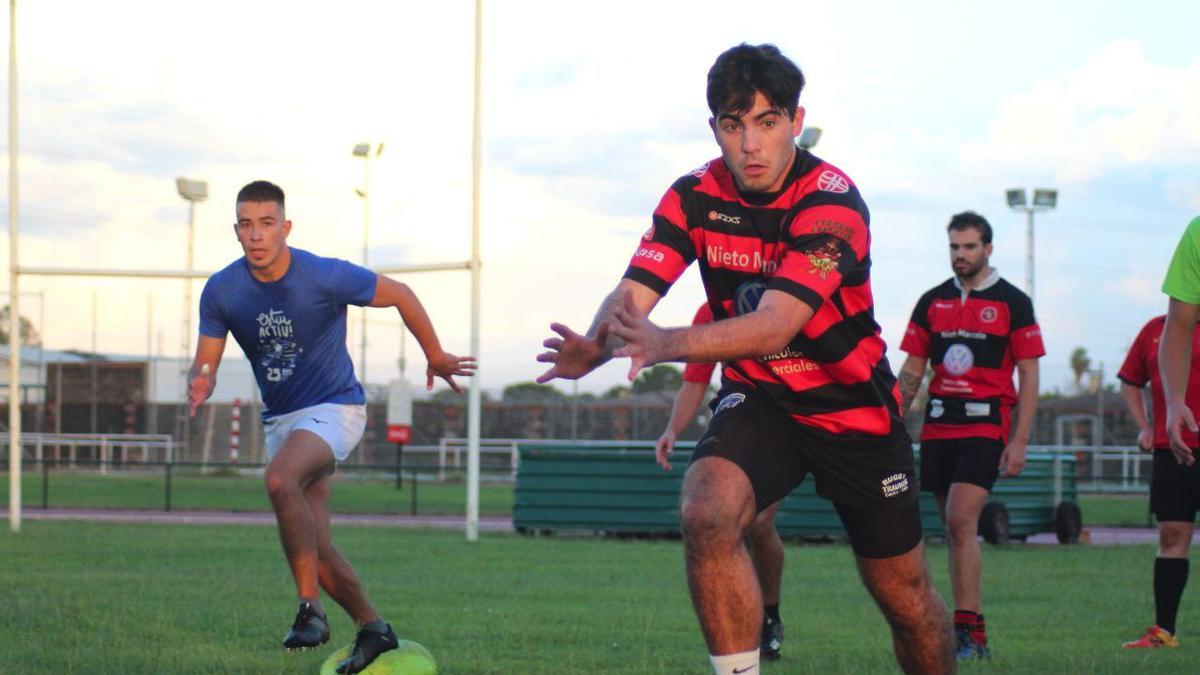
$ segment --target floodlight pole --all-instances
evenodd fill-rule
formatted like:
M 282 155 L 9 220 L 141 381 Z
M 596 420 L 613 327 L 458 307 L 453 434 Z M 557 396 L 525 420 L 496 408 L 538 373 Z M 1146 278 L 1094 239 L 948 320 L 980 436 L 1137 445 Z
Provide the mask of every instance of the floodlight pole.
M 471 276 L 471 309 L 470 354 L 480 358 L 480 306 L 481 302 L 480 253 L 480 222 L 482 114 L 482 0 L 475 0 L 474 51 L 472 170 L 472 243 L 470 264 Z M 478 369 L 470 381 L 468 408 L 468 456 L 466 537 L 468 541 L 477 541 L 479 525 L 480 425 L 481 400 L 480 372 Z
M 1034 228 L 1034 214 L 1038 211 L 1054 209 L 1057 201 L 1057 190 L 1041 189 L 1035 189 L 1033 193 L 1033 201 L 1027 201 L 1025 188 L 1009 189 L 1006 195 L 1009 208 L 1015 211 L 1023 211 L 1026 215 L 1026 248 L 1025 291 L 1032 302 L 1035 294 L 1034 276 L 1035 249 Z
M 1031 207 L 1026 209 L 1027 220 L 1026 239 L 1026 267 L 1025 272 L 1026 280 L 1026 292 L 1032 302 L 1035 294 L 1034 287 L 1034 263 L 1035 257 L 1034 248 L 1035 244 L 1034 235 L 1034 209 Z
M 20 372 L 20 335 L 18 237 L 18 169 L 17 102 L 16 0 L 10 0 L 9 91 L 9 180 L 10 288 L 10 320 L 9 335 L 10 357 L 9 410 L 9 473 L 10 477 L 9 502 L 10 527 L 13 532 L 20 531 L 22 502 L 21 489 L 21 421 L 19 380 Z

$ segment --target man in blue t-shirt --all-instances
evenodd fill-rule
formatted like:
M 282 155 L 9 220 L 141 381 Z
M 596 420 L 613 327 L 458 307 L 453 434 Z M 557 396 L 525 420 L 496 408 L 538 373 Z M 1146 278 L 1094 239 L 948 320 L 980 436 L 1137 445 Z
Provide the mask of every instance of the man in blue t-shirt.
M 443 351 L 429 318 L 415 294 L 405 285 L 343 260 L 319 257 L 286 244 L 293 223 L 285 218 L 284 192 L 271 182 L 257 181 L 243 187 L 237 195 L 235 232 L 245 255 L 209 278 L 200 300 L 200 335 L 188 385 L 191 413 L 211 395 L 228 332 L 232 334 L 250 361 L 264 400 L 263 422 L 268 461 L 263 478 L 277 519 L 280 537 L 297 589 L 300 609 L 283 644 L 286 650 L 317 647 L 329 640 L 329 627 L 318 589 L 323 588 L 354 620 L 360 629 L 350 656 L 338 664 L 337 673 L 359 673 L 381 653 L 398 647 L 396 635 L 368 600 L 351 565 L 331 543 L 327 505 L 336 461 L 344 460 L 362 437 L 366 419 L 364 390 L 355 377 L 346 344 L 346 306 L 394 307 L 420 344 L 428 360 L 427 387 L 432 388 L 434 376 L 444 378 L 455 391 L 460 391 L 452 376 L 474 374 L 474 357 L 459 357 Z

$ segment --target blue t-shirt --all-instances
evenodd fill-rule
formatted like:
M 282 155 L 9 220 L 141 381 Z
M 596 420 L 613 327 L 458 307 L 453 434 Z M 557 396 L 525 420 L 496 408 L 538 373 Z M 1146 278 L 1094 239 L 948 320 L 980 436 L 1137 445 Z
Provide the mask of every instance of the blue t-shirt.
M 264 419 L 323 403 L 364 404 L 364 390 L 356 379 L 346 345 L 347 305 L 366 305 L 375 297 L 376 273 L 340 259 L 322 257 L 291 247 L 291 261 L 285 275 L 275 282 L 260 282 L 253 277 L 244 257 L 209 277 L 200 299 L 200 335 L 223 339 L 230 331 L 251 363 L 265 404 Z

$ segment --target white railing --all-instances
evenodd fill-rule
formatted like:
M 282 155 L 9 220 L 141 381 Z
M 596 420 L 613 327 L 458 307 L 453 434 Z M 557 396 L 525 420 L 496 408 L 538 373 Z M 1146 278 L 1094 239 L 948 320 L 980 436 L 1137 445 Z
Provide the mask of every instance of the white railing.
M 53 462 L 75 466 L 83 448 L 94 448 L 93 457 L 88 463 L 98 462 L 101 474 L 106 474 L 114 456 L 118 455 L 123 460 L 129 460 L 135 452 L 141 454 L 140 462 L 172 463 L 176 441 L 168 434 L 79 434 L 23 433 L 20 438 L 23 449 L 33 449 L 33 459 L 40 463 L 52 455 Z M 0 433 L 0 445 L 11 448 L 11 441 L 8 432 Z

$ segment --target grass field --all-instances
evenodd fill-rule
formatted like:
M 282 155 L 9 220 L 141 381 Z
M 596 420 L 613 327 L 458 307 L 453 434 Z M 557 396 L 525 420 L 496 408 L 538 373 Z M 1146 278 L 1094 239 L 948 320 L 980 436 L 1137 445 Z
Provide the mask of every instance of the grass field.
M 314 673 L 334 647 L 352 640 L 351 622 L 331 605 L 334 641 L 319 652 L 290 656 L 277 647 L 294 613 L 293 590 L 273 528 L 264 526 L 176 526 L 27 521 L 20 533 L 0 532 L 0 637 L 0 671 L 7 673 Z M 356 566 L 374 600 L 403 637 L 425 644 L 439 660 L 442 674 L 521 673 L 711 673 L 686 592 L 679 542 L 544 538 L 489 534 L 469 545 L 458 532 L 344 527 L 335 530 L 335 538 Z M 1125 653 L 1118 646 L 1154 620 L 1150 582 L 1153 547 L 1045 547 L 1016 545 L 985 550 L 985 597 L 994 657 L 989 663 L 964 665 L 963 673 L 1094 673 L 1195 672 L 1199 647 L 1186 631 L 1200 612 L 1194 589 L 1188 592 L 1181 613 L 1183 650 Z M 787 632 L 783 662 L 765 665 L 763 673 L 896 673 L 886 627 L 857 581 L 846 546 L 788 544 L 782 610 Z M 934 545 L 929 554 L 937 585 L 947 593 L 946 548 Z

